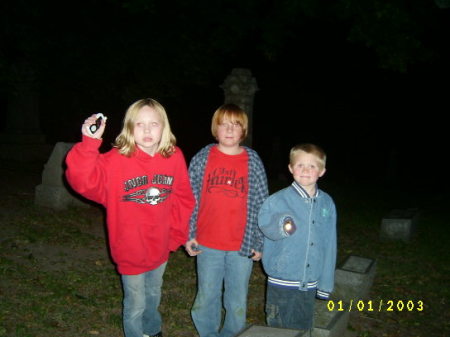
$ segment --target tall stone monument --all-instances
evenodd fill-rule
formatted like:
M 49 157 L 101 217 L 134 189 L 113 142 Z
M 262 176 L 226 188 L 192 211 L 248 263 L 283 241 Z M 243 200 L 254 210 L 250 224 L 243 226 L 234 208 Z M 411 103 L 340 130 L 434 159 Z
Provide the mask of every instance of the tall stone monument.
M 51 151 L 51 147 L 45 143 L 45 138 L 40 129 L 39 114 L 39 101 L 38 82 L 37 75 L 31 63 L 23 58 L 15 62 L 9 69 L 9 88 L 4 130 L 0 133 L 0 159 L 5 160 L 14 160 L 22 162 L 41 161 L 45 160 Z
M 237 105 L 247 112 L 249 121 L 248 136 L 244 144 L 252 147 L 253 119 L 253 113 L 254 95 L 258 89 L 256 79 L 252 75 L 250 69 L 240 68 L 234 68 L 224 81 L 224 82 L 220 87 L 223 89 L 225 98 L 224 101 L 225 104 L 232 103 Z

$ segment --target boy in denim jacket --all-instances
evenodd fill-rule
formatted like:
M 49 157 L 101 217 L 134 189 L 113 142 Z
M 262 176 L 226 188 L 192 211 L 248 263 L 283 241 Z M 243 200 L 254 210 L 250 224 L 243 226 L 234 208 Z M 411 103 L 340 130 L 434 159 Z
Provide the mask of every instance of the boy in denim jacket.
M 268 281 L 266 303 L 266 318 L 268 326 L 303 330 L 311 332 L 313 321 L 315 298 L 327 299 L 333 289 L 336 258 L 336 211 L 334 202 L 329 195 L 318 188 L 317 180 L 325 174 L 326 155 L 321 148 L 313 144 L 302 144 L 291 148 L 289 169 L 295 181 L 289 186 L 272 195 L 263 203 L 258 216 L 258 223 L 264 235 L 264 251 L 262 260 L 263 266 L 268 276 Z

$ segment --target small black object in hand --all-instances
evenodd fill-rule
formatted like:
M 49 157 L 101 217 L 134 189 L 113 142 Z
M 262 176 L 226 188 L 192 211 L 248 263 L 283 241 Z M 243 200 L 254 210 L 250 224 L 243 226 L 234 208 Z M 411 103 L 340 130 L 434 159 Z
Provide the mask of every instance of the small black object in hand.
M 90 125 L 89 129 L 91 133 L 95 133 L 99 128 L 101 124 L 102 117 L 101 116 L 97 118 L 94 124 Z

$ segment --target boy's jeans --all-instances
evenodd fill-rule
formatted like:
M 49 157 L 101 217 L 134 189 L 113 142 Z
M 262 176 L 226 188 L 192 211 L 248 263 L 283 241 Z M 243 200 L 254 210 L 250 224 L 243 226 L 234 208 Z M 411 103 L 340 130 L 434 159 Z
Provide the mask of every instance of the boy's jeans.
M 156 334 L 161 331 L 162 320 L 158 308 L 160 304 L 161 296 L 161 289 L 163 281 L 163 276 L 167 262 L 155 269 L 138 275 L 121 275 L 124 292 L 123 309 L 123 324 L 126 337 L 142 337 L 143 334 L 152 335 Z
M 191 312 L 194 323 L 200 337 L 227 337 L 234 336 L 245 327 L 246 321 L 247 301 L 248 285 L 253 265 L 253 261 L 249 258 L 240 256 L 237 251 L 223 251 L 200 246 L 202 253 L 197 256 L 198 292 Z M 220 324 L 222 320 L 222 291 L 224 285 L 223 301 L 223 305 L 225 309 L 225 317 L 222 328 L 219 333 Z
M 316 289 L 312 289 L 307 291 L 301 291 L 297 289 L 278 287 L 268 284 L 267 288 L 266 311 L 266 317 L 268 326 L 272 327 L 298 329 L 306 332 L 312 330 L 314 313 Z

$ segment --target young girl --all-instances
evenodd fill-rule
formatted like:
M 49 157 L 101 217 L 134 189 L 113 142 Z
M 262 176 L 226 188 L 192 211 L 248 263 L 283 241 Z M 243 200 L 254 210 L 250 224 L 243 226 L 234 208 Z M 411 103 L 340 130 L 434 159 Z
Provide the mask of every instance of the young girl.
M 82 126 L 82 142 L 76 144 L 67 155 L 67 180 L 76 191 L 85 197 L 103 205 L 107 211 L 107 223 L 110 249 L 112 257 L 121 276 L 124 291 L 123 310 L 123 324 L 126 337 L 161 336 L 161 316 L 158 310 L 160 302 L 163 276 L 170 251 L 174 251 L 188 239 L 188 222 L 195 203 L 190 184 L 184 157 L 180 149 L 175 146 L 175 138 L 171 131 L 165 108 L 154 100 L 149 98 L 137 101 L 129 107 L 124 118 L 122 131 L 116 139 L 113 150 L 101 155 L 98 150 L 102 142 L 101 138 L 107 122 L 103 119 L 97 131 L 93 133 L 89 128 L 96 120 L 96 115 L 87 118 Z
M 263 237 L 257 225 L 257 215 L 261 205 L 268 194 L 267 180 L 263 164 L 255 151 L 240 145 L 247 135 L 248 119 L 246 113 L 236 105 L 228 104 L 220 107 L 215 113 L 212 120 L 212 133 L 219 144 L 210 144 L 198 152 L 190 162 L 189 173 L 197 203 L 190 222 L 190 240 L 185 244 L 188 255 L 197 256 L 198 292 L 192 310 L 192 317 L 200 337 L 229 337 L 234 336 L 245 327 L 246 319 L 248 285 L 253 263 L 261 258 L 263 241 Z M 226 313 L 221 327 L 222 297 Z

